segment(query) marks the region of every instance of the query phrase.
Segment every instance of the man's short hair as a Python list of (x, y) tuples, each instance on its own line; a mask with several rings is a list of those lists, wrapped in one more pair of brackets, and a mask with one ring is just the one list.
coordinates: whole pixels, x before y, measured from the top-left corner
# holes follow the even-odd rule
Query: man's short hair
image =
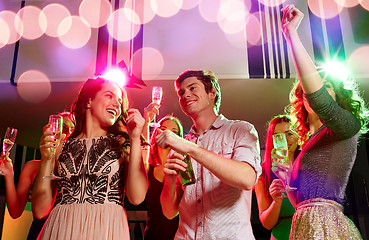
[(216, 94), (214, 104), (214, 108), (217, 114), (219, 110), (221, 102), (221, 93), (219, 84), (217, 79), (213, 72), (209, 71), (197, 70), (188, 70), (179, 75), (179, 76), (175, 81), (176, 88), (179, 89), (180, 84), (186, 79), (190, 77), (195, 77), (201, 81), (204, 85), (206, 93), (207, 93), (211, 92), (213, 88), (216, 90)]

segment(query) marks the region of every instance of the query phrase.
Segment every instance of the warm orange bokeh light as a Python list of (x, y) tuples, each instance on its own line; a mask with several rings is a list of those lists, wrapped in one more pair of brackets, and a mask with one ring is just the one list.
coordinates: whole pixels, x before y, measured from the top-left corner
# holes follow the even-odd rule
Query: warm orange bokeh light
[(4, 20), (6, 22), (9, 29), (9, 38), (6, 44), (11, 44), (17, 42), (21, 37), (23, 33), (23, 23), (19, 16), (17, 16), (14, 12), (10, 11), (3, 11), (1, 12), (0, 13), (0, 19)]
[(45, 33), (47, 25), (47, 21), (46, 17), (42, 11), (37, 7), (33, 6), (27, 6), (21, 9), (20, 9), (16, 16), (19, 16), (23, 23), (24, 27), (22, 37), (26, 39), (32, 40), (36, 39), (40, 37)]
[(50, 4), (43, 8), (42, 12), (43, 12), (46, 17), (47, 21), (47, 27), (45, 33), (47, 35), (53, 37), (59, 37), (58, 33), (58, 29), (61, 22), (66, 18), (72, 16), (67, 8), (60, 4), (54, 3), (55, 4)]
[(59, 35), (59, 39), (63, 45), (69, 48), (74, 49), (80, 48), (86, 45), (89, 40), (91, 36), (91, 30), (87, 22), (82, 18), (78, 16), (72, 16), (64, 19), (59, 26), (58, 33), (60, 36)]
[(107, 0), (83, 0), (80, 5), (79, 10), (79, 15), (86, 20), (91, 28), (98, 28), (106, 24), (112, 13), (112, 7), (109, 1)]
[(24, 100), (28, 102), (34, 103), (38, 103), (43, 101), (50, 95), (51, 91), (51, 84), (49, 78), (43, 73), (39, 71), (35, 70), (30, 70), (25, 72), (18, 78), (17, 85), (17, 90), (20, 97)]

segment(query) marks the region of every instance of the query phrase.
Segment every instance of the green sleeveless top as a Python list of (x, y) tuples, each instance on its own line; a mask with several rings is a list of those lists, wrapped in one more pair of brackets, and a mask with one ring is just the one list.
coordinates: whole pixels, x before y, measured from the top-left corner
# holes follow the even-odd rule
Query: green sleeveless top
[(272, 232), (272, 238), (280, 240), (289, 239), (289, 236), (291, 228), (292, 221), (292, 217), (295, 212), (295, 210), (289, 200), (288, 197), (284, 197), (282, 203), (278, 221), (276, 225), (273, 227)]

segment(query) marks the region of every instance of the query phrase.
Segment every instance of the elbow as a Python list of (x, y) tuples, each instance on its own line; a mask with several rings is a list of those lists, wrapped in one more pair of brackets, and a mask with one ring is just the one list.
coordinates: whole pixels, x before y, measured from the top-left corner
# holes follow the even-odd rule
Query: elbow
[(162, 209), (163, 214), (167, 219), (171, 220), (175, 217), (177, 216), (178, 212), (168, 211), (167, 209), (163, 208)]

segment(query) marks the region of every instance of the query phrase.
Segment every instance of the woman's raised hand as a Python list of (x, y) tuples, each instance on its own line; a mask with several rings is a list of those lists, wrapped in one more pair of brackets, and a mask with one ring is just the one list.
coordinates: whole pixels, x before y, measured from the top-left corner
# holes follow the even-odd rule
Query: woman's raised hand
[(140, 112), (136, 109), (130, 108), (127, 112), (128, 115), (126, 119), (128, 132), (129, 132), (130, 137), (135, 138), (140, 138), (145, 121)]
[(281, 23), (281, 28), (286, 40), (289, 40), (290, 34), (292, 31), (296, 31), (301, 21), (304, 16), (304, 14), (292, 4), (284, 6), (281, 10), (283, 14), (283, 15)]
[(144, 108), (144, 115), (145, 123), (149, 123), (154, 119), (155, 115), (158, 115), (159, 113), (159, 109), (161, 105), (157, 104), (158, 103), (151, 102), (148, 106)]

